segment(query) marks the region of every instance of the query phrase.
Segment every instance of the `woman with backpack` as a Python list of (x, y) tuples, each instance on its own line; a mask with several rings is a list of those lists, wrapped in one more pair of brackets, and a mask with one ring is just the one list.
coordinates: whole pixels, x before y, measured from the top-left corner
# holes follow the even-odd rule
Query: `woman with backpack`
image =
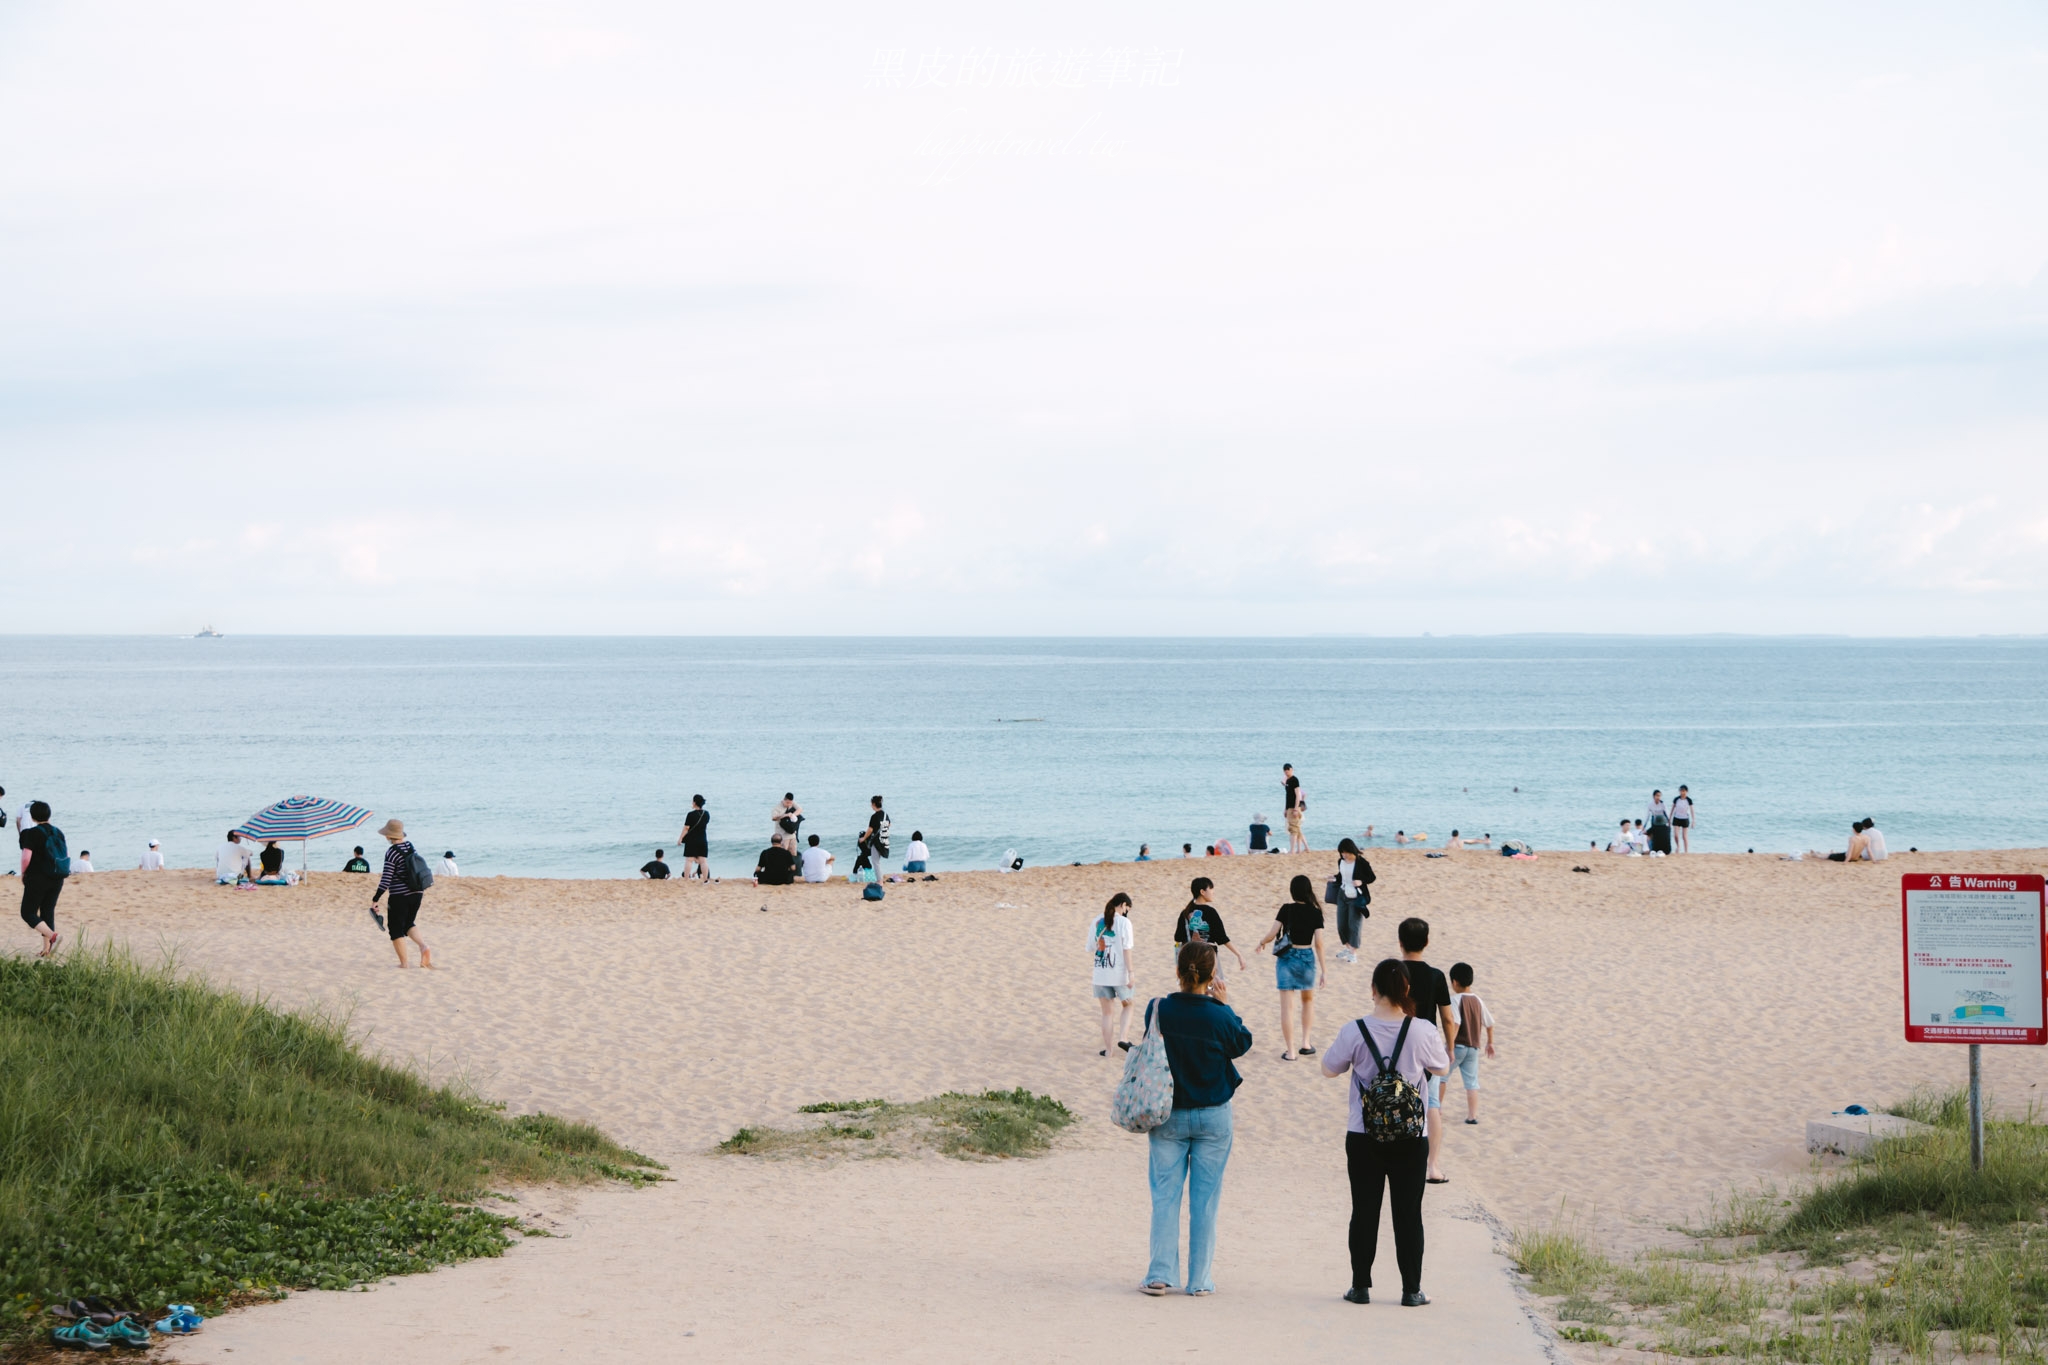
[(1115, 893), (1091, 928), (1094, 995), (1100, 1004), (1102, 1049), (1099, 1055), (1106, 1058), (1112, 1045), (1125, 1052), (1132, 1046), (1125, 1038), (1134, 1008), (1131, 951), (1134, 939), (1129, 914), (1134, 902), (1126, 892)]
[[(394, 818), (387, 821), (378, 831), (389, 843), (379, 884), (372, 897), (371, 914), (387, 930), (401, 969), (409, 966), (403, 941), (409, 937), (418, 947), (421, 967), (432, 969), (431, 951), (416, 930), (416, 919), (431, 875), (406, 835), (402, 821)], [(388, 891), (388, 922), (378, 914), (377, 903)]]
[(1444, 1076), (1450, 1065), (1441, 1030), (1429, 1019), (1416, 1020), (1406, 965), (1390, 957), (1377, 965), (1371, 978), (1375, 1009), (1366, 1017), (1345, 1025), (1323, 1058), (1322, 1071), (1331, 1078), (1351, 1072), (1346, 1156), (1352, 1199), (1349, 1241), (1353, 1285), (1342, 1297), (1355, 1304), (1368, 1303), (1384, 1192), (1390, 1192), (1397, 1261), (1401, 1273), (1403, 1306), (1421, 1306), (1429, 1301), (1420, 1286), (1425, 1241), (1421, 1210), (1429, 1154), (1423, 1089), (1426, 1075)]
[(1232, 1062), (1251, 1048), (1254, 1037), (1228, 1002), (1226, 985), (1216, 974), (1216, 947), (1196, 939), (1182, 946), (1176, 958), (1179, 991), (1151, 1002), (1147, 1027), (1158, 1029), (1172, 1078), (1172, 1111), (1165, 1122), (1149, 1131), (1149, 1178), (1152, 1201), (1149, 1268), (1141, 1292), (1156, 1296), (1172, 1292), (1178, 1280), (1180, 1211), (1184, 1184), (1189, 1206), (1186, 1292), (1193, 1296), (1211, 1295), (1216, 1216), (1223, 1174), (1233, 1143), (1232, 1097), (1242, 1078)]

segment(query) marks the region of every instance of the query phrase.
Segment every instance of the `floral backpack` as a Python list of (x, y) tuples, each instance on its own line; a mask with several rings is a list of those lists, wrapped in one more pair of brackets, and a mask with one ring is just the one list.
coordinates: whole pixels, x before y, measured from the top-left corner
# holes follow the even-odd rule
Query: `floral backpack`
[(1385, 1142), (1425, 1136), (1426, 1114), (1423, 1096), (1416, 1086), (1395, 1070), (1413, 1020), (1412, 1016), (1403, 1020), (1389, 1059), (1382, 1056), (1362, 1018), (1355, 1023), (1379, 1070), (1370, 1082), (1355, 1079), (1360, 1095), (1363, 1134), (1376, 1141)]
[(1112, 1123), (1132, 1133), (1148, 1133), (1164, 1124), (1172, 1115), (1174, 1084), (1156, 1014), (1161, 1001), (1156, 998), (1147, 1006), (1145, 1035), (1139, 1044), (1128, 1052), (1124, 1072), (1114, 1094), (1111, 1111)]

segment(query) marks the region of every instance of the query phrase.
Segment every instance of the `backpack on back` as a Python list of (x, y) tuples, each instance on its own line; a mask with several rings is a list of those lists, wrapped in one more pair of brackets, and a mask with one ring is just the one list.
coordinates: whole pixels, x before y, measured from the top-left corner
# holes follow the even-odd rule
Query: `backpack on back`
[(1378, 1072), (1369, 1083), (1355, 1080), (1359, 1088), (1363, 1134), (1376, 1141), (1387, 1142), (1426, 1136), (1426, 1112), (1424, 1099), (1419, 1089), (1394, 1069), (1414, 1020), (1411, 1016), (1403, 1020), (1389, 1059), (1381, 1055), (1364, 1019), (1357, 1020), (1356, 1025), (1378, 1068)]
[(411, 851), (407, 871), (408, 878), (414, 893), (423, 893), (433, 885), (434, 878), (426, 860), (416, 847)]
[(68, 856), (68, 846), (62, 831), (53, 825), (46, 824), (41, 827), (47, 832), (44, 847), (52, 861), (54, 875), (60, 879), (67, 878), (71, 873), (70, 860)]

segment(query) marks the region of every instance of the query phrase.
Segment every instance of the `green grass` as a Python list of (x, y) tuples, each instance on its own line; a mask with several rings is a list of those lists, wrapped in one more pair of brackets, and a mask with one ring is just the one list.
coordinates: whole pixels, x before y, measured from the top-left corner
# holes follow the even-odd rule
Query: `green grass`
[(1874, 1359), (2048, 1361), (2048, 1128), (2025, 1119), (1986, 1123), (1986, 1170), (1974, 1173), (1968, 1164), (1966, 1095), (1916, 1094), (1891, 1111), (1934, 1125), (1934, 1132), (1879, 1144), (1872, 1154), (1787, 1200), (1769, 1186), (1716, 1203), (1688, 1234), (1702, 1245), (1612, 1263), (1569, 1226), (1522, 1233), (1514, 1241), (1517, 1260), (1538, 1294), (1561, 1297), (1554, 1310), (1567, 1340), (1590, 1341), (1604, 1334), (1622, 1347), (1691, 1358), (1714, 1356), (1753, 1361), (1868, 1362)]
[(650, 1180), (656, 1164), (616, 1145), (593, 1128), (540, 1115), (519, 1117), (363, 1055), (336, 1022), (291, 1015), (104, 950), (46, 963), (0, 959), (0, 1335), (34, 1330), (41, 1304), (87, 1293), (131, 1297), (150, 1308), (173, 1300), (215, 1305), (247, 1292), (309, 1286), (335, 1288), (503, 1250), (517, 1223), (469, 1202), (488, 1191), (529, 1181)]
[(1076, 1120), (1059, 1101), (1018, 1088), (1009, 1092), (948, 1093), (903, 1105), (883, 1100), (829, 1101), (800, 1106), (799, 1113), (854, 1115), (850, 1119), (791, 1129), (746, 1126), (717, 1146), (720, 1153), (759, 1156), (901, 1155), (918, 1148), (932, 1148), (960, 1158), (1007, 1158), (1034, 1155), (1049, 1149), (1053, 1135)]

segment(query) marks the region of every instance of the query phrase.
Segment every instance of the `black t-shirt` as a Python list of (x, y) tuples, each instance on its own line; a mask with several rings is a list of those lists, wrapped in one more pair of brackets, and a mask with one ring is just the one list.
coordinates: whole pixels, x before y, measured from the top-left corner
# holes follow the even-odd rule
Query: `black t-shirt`
[(664, 860), (653, 860), (643, 865), (640, 871), (651, 879), (667, 879), (671, 874), (671, 870)]
[(284, 858), (284, 850), (274, 845), (262, 850), (259, 861), (262, 874), (266, 876), (275, 876), (281, 871)]
[(1442, 1010), (1451, 1006), (1451, 995), (1445, 974), (1422, 960), (1404, 960), (1403, 964), (1409, 977), (1415, 1017), (1441, 1028)]
[(1295, 808), (1298, 798), (1298, 791), (1300, 784), (1298, 777), (1291, 775), (1285, 780), (1283, 795), (1286, 809), (1291, 811)]
[(1270, 826), (1263, 824), (1255, 823), (1250, 826), (1250, 840), (1249, 849), (1256, 851), (1267, 849), (1267, 838), (1270, 832)]
[(1282, 926), (1291, 944), (1297, 948), (1311, 948), (1314, 932), (1325, 926), (1324, 914), (1319, 906), (1290, 903), (1278, 908), (1274, 917)]
[(756, 876), (764, 885), (788, 885), (793, 883), (795, 861), (789, 850), (772, 845), (762, 851), (757, 862)]
[(360, 856), (354, 856), (348, 861), (343, 870), (348, 873), (367, 874), (371, 869), (367, 860)]
[(1192, 901), (1180, 913), (1175, 926), (1174, 941), (1177, 945), (1188, 942), (1191, 935), (1191, 919), (1199, 916), (1199, 922), (1194, 925), (1192, 935), (1218, 947), (1226, 945), (1231, 941), (1218, 910), (1215, 906)]
[(31, 850), (31, 858), (27, 867), (22, 874), (24, 878), (54, 878), (56, 874), (55, 862), (48, 848), (51, 834), (55, 831), (61, 846), (62, 836), (53, 826), (43, 824), (31, 826), (20, 831), (18, 841), (21, 848)]

